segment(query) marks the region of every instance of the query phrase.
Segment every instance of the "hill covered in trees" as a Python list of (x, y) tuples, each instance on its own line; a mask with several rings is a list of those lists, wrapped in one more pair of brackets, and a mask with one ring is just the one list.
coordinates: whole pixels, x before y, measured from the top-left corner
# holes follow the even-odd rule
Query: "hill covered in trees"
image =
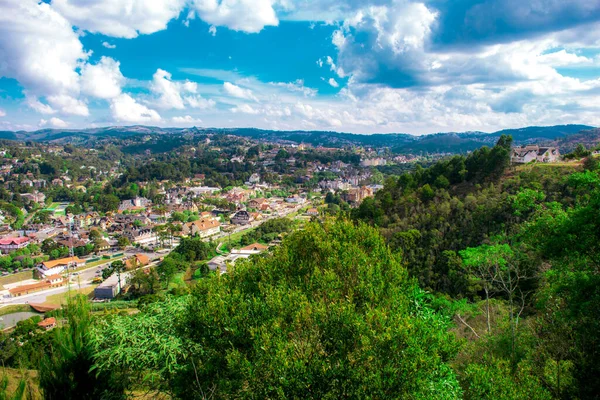
[(0, 131), (0, 138), (27, 141), (39, 141), (55, 143), (96, 143), (109, 139), (125, 139), (142, 136), (168, 136), (170, 141), (180, 141), (191, 135), (224, 134), (271, 141), (283, 141), (338, 148), (346, 146), (390, 147), (393, 152), (401, 154), (436, 153), (463, 153), (477, 149), (485, 145), (492, 145), (503, 135), (511, 135), (516, 144), (541, 143), (548, 143), (577, 134), (586, 136), (593, 127), (584, 125), (558, 125), (542, 127), (528, 127), (516, 129), (509, 129), (491, 133), (481, 132), (451, 132), (422, 135), (414, 135), (401, 133), (387, 134), (355, 134), (327, 131), (279, 131), (248, 128), (167, 128), (147, 126), (133, 126), (80, 129), (45, 129), (31, 132), (21, 131)]
[[(278, 248), (240, 263), (223, 275), (207, 274), (189, 289), (146, 298), (138, 304), (139, 312), (91, 313), (89, 303), (80, 297), (61, 314), (63, 325), (49, 334), (27, 336), (27, 327), (19, 327), (24, 345), (19, 347), (5, 335), (0, 342), (5, 365), (39, 370), (39, 385), (46, 398), (127, 398), (139, 393), (185, 399), (276, 398), (541, 399), (596, 399), (600, 390), (600, 271), (600, 172), (596, 161), (564, 165), (534, 164), (514, 167), (508, 162), (513, 138), (502, 134), (494, 147), (484, 147), (464, 156), (455, 156), (414, 172), (388, 178), (383, 189), (355, 209), (335, 217), (315, 218), (301, 230), (288, 234)], [(178, 262), (194, 262), (181, 257)]]

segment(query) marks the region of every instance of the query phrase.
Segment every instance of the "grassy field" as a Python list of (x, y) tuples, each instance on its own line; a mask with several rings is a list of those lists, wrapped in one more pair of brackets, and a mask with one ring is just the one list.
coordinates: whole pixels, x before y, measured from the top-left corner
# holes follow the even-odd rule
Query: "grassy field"
[(252, 229), (242, 230), (242, 231), (231, 234), (218, 239), (216, 242), (218, 243), (220, 242), (226, 244), (230, 243), (234, 244), (238, 243), (242, 237), (244, 235), (255, 230), (257, 228), (250, 228)]
[(59, 305), (66, 304), (69, 297), (73, 297), (78, 294), (82, 294), (87, 296), (89, 298), (93, 298), (93, 293), (95, 286), (91, 286), (81, 289), (77, 290), (73, 289), (65, 292), (47, 296), (45, 304)]
[(52, 203), (47, 207), (43, 210), (51, 211), (54, 211), (59, 205), (59, 203), (58, 202), (54, 202)]
[(25, 271), (13, 274), (2, 277), (0, 277), (0, 290), (3, 290), (3, 285), (6, 284), (16, 283), (17, 282), (33, 278), (33, 271)]
[(514, 168), (518, 171), (530, 171), (536, 168), (562, 168), (566, 167), (575, 168), (579, 167), (582, 164), (580, 160), (574, 161), (561, 162), (551, 163), (532, 163), (519, 165)]
[(25, 304), (18, 304), (14, 305), (9, 305), (0, 308), (0, 316), (18, 312), (25, 312), (32, 311), (31, 307), (29, 305)]
[(185, 272), (181, 272), (176, 274), (175, 274), (169, 283), (168, 290), (175, 288), (182, 287), (186, 286), (185, 279)]
[(109, 263), (109, 264), (117, 260), (121, 260), (126, 257), (124, 256), (120, 256), (113, 259), (102, 259), (85, 265), (74, 270), (72, 272), (76, 272), (99, 266), (104, 264)]
[[(16, 392), (22, 380), (26, 382), (26, 387), (23, 399), (29, 399), (33, 400), (44, 399), (39, 389), (37, 379), (37, 371), (33, 370), (21, 370), (9, 368), (0, 368), (0, 379), (1, 385), (4, 389), (0, 391), (0, 398), (5, 399), (22, 398), (20, 397), (12, 397)], [(6, 392), (6, 396), (2, 396), (5, 394)]]

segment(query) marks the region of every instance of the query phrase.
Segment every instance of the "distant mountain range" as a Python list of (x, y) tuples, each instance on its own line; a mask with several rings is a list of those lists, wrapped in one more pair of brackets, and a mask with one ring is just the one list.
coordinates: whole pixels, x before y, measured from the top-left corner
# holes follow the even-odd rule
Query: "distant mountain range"
[[(229, 134), (261, 140), (305, 143), (316, 146), (337, 147), (356, 145), (378, 147), (390, 147), (395, 153), (460, 153), (470, 151), (485, 145), (493, 145), (502, 134), (512, 135), (516, 144), (527, 144), (531, 143), (550, 144), (571, 148), (580, 142), (595, 144), (600, 142), (600, 130), (584, 125), (563, 125), (543, 127), (529, 127), (517, 129), (509, 129), (491, 133), (480, 132), (440, 133), (419, 136), (401, 133), (387, 134), (355, 134), (325, 131), (278, 131), (249, 128), (166, 128), (135, 125), (137, 126), (127, 126), (79, 129), (45, 129), (31, 132), (21, 131), (0, 131), (0, 139), (4, 139), (58, 143), (91, 143), (111, 138), (126, 138), (141, 135)], [(574, 140), (579, 142), (573, 144)]]

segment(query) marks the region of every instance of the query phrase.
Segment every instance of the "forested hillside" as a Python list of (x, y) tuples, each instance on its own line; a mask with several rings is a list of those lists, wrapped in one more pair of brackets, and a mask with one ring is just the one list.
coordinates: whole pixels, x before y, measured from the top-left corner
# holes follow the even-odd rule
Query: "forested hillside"
[[(75, 300), (59, 315), (64, 325), (47, 334), (28, 337), (23, 326), (22, 347), (3, 335), (0, 346), (5, 366), (39, 370), (39, 379), (32, 380), (49, 399), (118, 399), (139, 396), (189, 399), (274, 398), (526, 399), (596, 399), (600, 392), (600, 177), (597, 162), (590, 158), (582, 163), (509, 165), (512, 138), (503, 134), (493, 148), (484, 147), (466, 156), (454, 156), (425, 169), (386, 179), (385, 187), (349, 213), (314, 219), (301, 230), (289, 234), (278, 248), (238, 264), (224, 275), (208, 273), (188, 290), (171, 291), (165, 296), (150, 296), (139, 302), (137, 311), (92, 313), (86, 299)], [(195, 262), (180, 255), (178, 263)], [(175, 253), (185, 254), (185, 243)]]
[(430, 168), (389, 180), (375, 198), (366, 201), (352, 213), (353, 219), (366, 221), (379, 228), (393, 251), (401, 254), (404, 264), (422, 287), (450, 301), (444, 307), (454, 308), (456, 331), (463, 340), (463, 346), (453, 364), (460, 378), (466, 398), (596, 398), (600, 392), (599, 349), (600, 289), (598, 241), (600, 237), (600, 181), (596, 162), (584, 162), (585, 170), (578, 166), (531, 165), (510, 168), (502, 158), (511, 141), (504, 136), (493, 149), (482, 149), (466, 157), (455, 157)]

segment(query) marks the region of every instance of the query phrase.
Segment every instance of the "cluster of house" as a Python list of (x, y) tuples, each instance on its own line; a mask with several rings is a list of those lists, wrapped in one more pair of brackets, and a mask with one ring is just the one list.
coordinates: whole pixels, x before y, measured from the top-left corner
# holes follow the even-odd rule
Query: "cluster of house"
[(52, 275), (45, 276), (40, 280), (34, 283), (19, 286), (9, 289), (9, 295), (12, 297), (18, 297), (36, 292), (43, 290), (64, 286), (67, 282), (61, 273)]
[(232, 250), (228, 255), (224, 256), (223, 255), (215, 257), (208, 262), (208, 268), (212, 271), (217, 271), (222, 274), (227, 272), (227, 268), (233, 266), (238, 260), (242, 259), (246, 259), (253, 255), (259, 254), (267, 250), (269, 247), (265, 245), (259, 243), (255, 243), (248, 246), (242, 248), (238, 250)]
[[(0, 154), (3, 158), (0, 161), (0, 184), (3, 184), (5, 188), (11, 190), (18, 187), (22, 189), (18, 193), (22, 200), (42, 204), (46, 201), (46, 196), (42, 191), (51, 186), (58, 187), (72, 187), (85, 192), (87, 188), (83, 185), (89, 177), (81, 176), (74, 180), (66, 172), (60, 176), (55, 178), (46, 180), (38, 177), (32, 172), (20, 173), (15, 172), (25, 165), (27, 160), (14, 157), (5, 157), (8, 153), (6, 149), (0, 149)], [(84, 165), (79, 168), (84, 169), (94, 170), (95, 176), (100, 179), (117, 178), (120, 174), (118, 167), (113, 167), (109, 169), (100, 171), (93, 166), (86, 166)], [(46, 146), (37, 153), (30, 154), (27, 158), (42, 160), (42, 152), (46, 152), (52, 154), (64, 154), (64, 146)], [(90, 153), (97, 151), (94, 149), (85, 149)], [(21, 149), (28, 150), (32, 150), (25, 145)]]
[[(39, 279), (35, 282), (13, 287), (8, 290), (10, 297), (18, 297), (44, 290), (63, 286), (67, 284), (67, 279), (65, 276), (67, 270), (85, 266), (85, 260), (75, 256), (43, 262), (37, 267), (35, 272)], [(112, 276), (94, 289), (95, 297), (99, 299), (110, 299), (117, 295), (121, 288), (125, 287), (131, 273), (122, 273), (120, 283), (116, 276)], [(148, 256), (144, 254), (136, 254), (125, 261), (125, 266), (127, 270), (132, 270), (140, 267), (144, 267), (150, 264), (150, 260)]]
[(526, 146), (515, 147), (512, 149), (511, 160), (512, 163), (519, 164), (528, 163), (534, 161), (548, 163), (560, 161), (560, 153), (558, 148), (552, 147), (547, 147), (535, 145), (528, 145)]

